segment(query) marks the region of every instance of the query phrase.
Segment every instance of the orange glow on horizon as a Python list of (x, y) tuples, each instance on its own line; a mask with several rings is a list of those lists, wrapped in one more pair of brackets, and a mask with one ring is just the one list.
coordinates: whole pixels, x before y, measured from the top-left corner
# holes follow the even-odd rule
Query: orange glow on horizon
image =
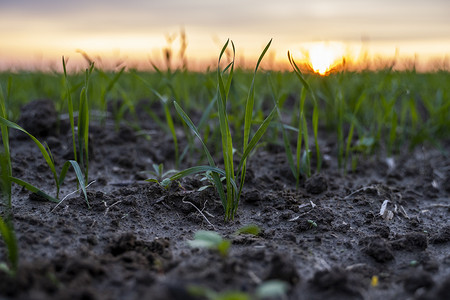
[(314, 72), (324, 76), (341, 62), (344, 57), (344, 47), (342, 43), (336, 42), (331, 42), (327, 43), (323, 42), (316, 43), (311, 43), (306, 46), (307, 56), (307, 61), (309, 65)]
[[(169, 44), (163, 34), (126, 34), (108, 35), (104, 34), (74, 35), (68, 37), (40, 39), (28, 39), (21, 36), (15, 37), (8, 35), (8, 43), (0, 46), (0, 70), (39, 70), (62, 71), (61, 60), (62, 55), (70, 60), (68, 68), (75, 71), (82, 70), (87, 66), (86, 61), (76, 49), (80, 49), (85, 52), (96, 62), (96, 66), (103, 69), (115, 69), (119, 66), (141, 70), (153, 70), (153, 65), (164, 70), (168, 65), (164, 55), (166, 49), (171, 49), (170, 69), (178, 68), (186, 66), (189, 70), (202, 71), (216, 67), (218, 54), (222, 46), (222, 40), (214, 39), (202, 33), (195, 32), (187, 36), (187, 49), (180, 58), (182, 44), (179, 35)], [(450, 62), (450, 41), (428, 41), (426, 45), (421, 42), (413, 42), (394, 45), (387, 42), (364, 44), (360, 42), (330, 41), (304, 42), (291, 43), (284, 41), (280, 43), (275, 40), (262, 62), (262, 68), (277, 70), (291, 70), (285, 54), (289, 49), (304, 72), (312, 72), (324, 76), (339, 70), (357, 71), (362, 70), (377, 70), (393, 66), (395, 70), (413, 69), (419, 71), (449, 70)], [(237, 67), (253, 69), (258, 57), (267, 41), (263, 39), (249, 41), (243, 36), (238, 36), (233, 39), (236, 46), (236, 56)]]

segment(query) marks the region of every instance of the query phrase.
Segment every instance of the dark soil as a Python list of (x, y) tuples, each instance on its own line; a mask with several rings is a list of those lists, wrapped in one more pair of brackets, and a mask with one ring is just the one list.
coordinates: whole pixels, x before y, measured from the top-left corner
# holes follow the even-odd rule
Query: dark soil
[[(79, 192), (71, 195), (58, 205), (45, 201), (16, 186), (13, 195), (14, 224), (20, 248), (20, 266), (16, 278), (0, 271), (0, 299), (198, 299), (187, 290), (190, 285), (207, 287), (217, 291), (237, 290), (252, 293), (260, 283), (270, 279), (280, 279), (290, 284), (286, 299), (450, 299), (450, 159), (441, 151), (423, 148), (395, 156), (395, 167), (391, 168), (382, 155), (375, 155), (362, 159), (355, 171), (344, 174), (336, 166), (333, 138), (321, 140), (326, 155), (334, 158), (326, 160), (322, 172), (303, 181), (297, 190), (282, 148), (275, 145), (259, 149), (249, 160), (247, 180), (235, 220), (228, 223), (223, 222), (223, 209), (214, 188), (197, 191), (205, 183), (195, 176), (183, 180), (166, 190), (157, 184), (143, 181), (146, 177), (140, 171), (152, 169), (152, 163), (163, 163), (168, 170), (174, 159), (173, 144), (169, 136), (148, 120), (142, 126), (151, 138), (140, 135), (123, 124), (117, 131), (109, 121), (101, 127), (92, 121), (90, 179), (95, 180), (88, 188), (90, 209)], [(24, 108), (21, 124), (47, 142), (59, 167), (67, 159), (73, 158), (70, 130), (63, 120), (58, 126), (55, 110), (33, 103)], [(37, 147), (24, 135), (11, 131), (11, 145), (14, 176), (28, 180), (54, 196), (55, 188), (51, 174)], [(214, 230), (232, 242), (229, 255), (225, 258), (211, 250), (190, 248), (187, 243), (200, 229)], [(236, 230), (247, 224), (257, 224), (262, 230), (259, 236), (233, 235)], [(75, 176), (70, 172), (62, 189), (63, 197), (76, 189)], [(381, 217), (380, 210), (384, 200), (390, 200), (386, 209), (393, 212), (392, 219)], [(1, 260), (6, 261), (6, 247), (0, 246)], [(373, 276), (378, 276), (378, 285), (371, 285)], [(179, 131), (179, 138), (183, 144), (183, 132)], [(50, 119), (55, 126), (45, 127)]]

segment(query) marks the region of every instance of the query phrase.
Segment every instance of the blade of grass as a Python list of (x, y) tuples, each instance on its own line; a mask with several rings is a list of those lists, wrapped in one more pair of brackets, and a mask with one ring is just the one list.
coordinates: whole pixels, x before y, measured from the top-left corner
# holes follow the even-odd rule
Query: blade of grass
[(73, 104), (72, 100), (70, 87), (69, 85), (67, 73), (66, 68), (66, 62), (63, 55), (62, 59), (63, 67), (65, 82), (66, 90), (66, 94), (68, 102), (68, 106), (69, 118), (72, 134), (72, 138), (73, 150), (74, 158), (77, 162), (78, 161), (77, 156), (77, 148), (76, 143), (75, 126), (74, 119)]
[(59, 178), (59, 184), (62, 185), (65, 179), (68, 170), (71, 165), (74, 170), (77, 178), (77, 180), (79, 185), (84, 195), (88, 208), (90, 208), (90, 205), (86, 189), (86, 182), (85, 182), (83, 173), (78, 163), (79, 162), (77, 162), (73, 160), (70, 160), (65, 162), (62, 168)]
[(251, 127), (253, 118), (254, 100), (255, 80), (258, 69), (261, 62), (266, 53), (271, 45), (272, 38), (265, 47), (258, 59), (256, 66), (254, 70), (252, 81), (248, 94), (244, 118), (244, 128), (243, 149), (243, 153), (249, 152), (242, 157), (238, 170), (240, 177), (240, 185), (239, 189), (238, 196), (234, 204), (234, 211), (237, 207), (244, 184), (246, 172), (246, 159), (248, 155), (262, 136), (270, 122), (275, 112), (275, 108), (270, 114), (270, 118), (267, 123), (267, 117), (263, 123), (265, 126), (258, 129), (260, 131), (259, 136), (249, 150), (247, 151), (250, 134)]
[(294, 72), (297, 77), (310, 94), (312, 98), (314, 106), (313, 109), (312, 121), (314, 137), (315, 146), (316, 150), (317, 162), (317, 172), (320, 172), (322, 161), (320, 149), (318, 142), (318, 131), (319, 113), (318, 102), (315, 95), (314, 91), (310, 87), (310, 86), (307, 82), (303, 77), (302, 73), (297, 65), (293, 59), (293, 57), (288, 50), (288, 58), (290, 63), (294, 70)]
[(80, 153), (80, 158), (79, 165), (83, 167), (84, 171), (85, 182), (88, 182), (89, 174), (89, 104), (88, 100), (89, 80), (94, 68), (94, 63), (91, 63), (90, 67), (85, 71), (85, 85), (82, 89), (80, 95), (80, 99), (78, 121), (78, 146)]
[[(223, 170), (217, 167), (209, 166), (196, 166), (189, 168), (179, 172), (172, 176), (170, 178), (171, 181), (177, 180), (194, 174), (203, 173), (209, 171), (213, 172), (213, 174), (219, 175), (226, 176), (226, 172)], [(234, 189), (237, 190), (237, 186), (235, 181), (231, 179), (231, 183)]]
[[(174, 105), (177, 112), (184, 121), (192, 131), (202, 144), (204, 151), (207, 157), (209, 163), (211, 167), (216, 167), (215, 163), (212, 157), (197, 128), (193, 123), (189, 117), (179, 105), (175, 100)], [(220, 179), (219, 175), (214, 172), (212, 173), (214, 184), (218, 192), (223, 206), (226, 207), (226, 197), (223, 186)]]
[(245, 150), (241, 158), (238, 168), (238, 176), (240, 176), (240, 183), (237, 198), (234, 204), (233, 211), (233, 215), (235, 214), (237, 209), (244, 184), (245, 178), (246, 167), (245, 166), (246, 160), (251, 152), (255, 147), (266, 131), (275, 115), (277, 112), (277, 107), (274, 107), (271, 112), (264, 120), (250, 141), (245, 148)]
[(280, 122), (279, 125), (281, 128), (283, 140), (283, 143), (288, 163), (292, 173), (297, 183), (298, 179), (299, 173), (294, 163), (291, 147), (288, 134), (286, 129), (286, 125), (282, 123), (281, 124), (282, 119), (282, 115), (281, 113), (279, 100), (277, 96), (275, 96), (275, 88), (271, 79), (271, 77), (269, 77), (269, 81), (271, 89), (271, 93), (275, 107), (277, 111), (278, 118)]
[(235, 178), (234, 174), (233, 159), (233, 150), (232, 139), (227, 116), (226, 108), (228, 96), (233, 76), (235, 55), (235, 48), (233, 42), (231, 41), (233, 52), (232, 62), (226, 67), (229, 68), (229, 72), (226, 84), (224, 82), (223, 73), (220, 68), (220, 64), (222, 56), (227, 48), (229, 40), (227, 40), (219, 56), (217, 72), (218, 79), (219, 97), (217, 102), (218, 108), (219, 123), (222, 140), (222, 149), (225, 168), (227, 192), (226, 196), (227, 198), (225, 210), (225, 219), (229, 221), (232, 217), (232, 212), (234, 205), (235, 198), (234, 194), (238, 191), (232, 191), (231, 180)]
[(302, 159), (302, 163), (304, 168), (305, 168), (304, 172), (309, 178), (311, 175), (311, 169), (310, 156), (309, 141), (309, 137), (307, 124), (306, 119), (303, 114), (300, 117), (300, 122), (302, 122), (303, 123), (302, 128), (303, 137), (305, 146), (304, 157), (306, 159)]
[(356, 126), (357, 121), (356, 117), (359, 110), (362, 104), (366, 97), (366, 93), (364, 92), (363, 92), (358, 99), (355, 105), (354, 111), (350, 121), (350, 128), (348, 133), (346, 146), (344, 160), (344, 172), (347, 168), (347, 166), (348, 158), (350, 153), (351, 145), (353, 139), (355, 124)]
[[(8, 251), (8, 259), (10, 266), (5, 266), (7, 271), (11, 272), (13, 276), (17, 271), (19, 256), (19, 251), (12, 221), (12, 183), (11, 179), (12, 171), (9, 144), (9, 136), (8, 127), (2, 124), (0, 128), (2, 135), (3, 150), (0, 150), (0, 203), (5, 205), (6, 209), (3, 216), (0, 216), (0, 232)], [(0, 116), (7, 117), (6, 107), (1, 86), (0, 87)]]
[(52, 202), (58, 203), (60, 201), (59, 200), (47, 194), (43, 191), (31, 184), (18, 178), (10, 176), (10, 180), (13, 182), (25, 188), (31, 192), (36, 194)]
[[(297, 173), (296, 180), (296, 186), (298, 189), (301, 170), (301, 158), (302, 144), (302, 140), (304, 132), (305, 129), (307, 133), (307, 128), (304, 129), (303, 123), (304, 109), (304, 105), (306, 97), (306, 93), (307, 89), (303, 86), (301, 93), (299, 105), (299, 113), (298, 118), (299, 116), (298, 129), (297, 137), (296, 156), (296, 166), (298, 174)], [(308, 148), (308, 145), (305, 145), (306, 148)]]
[[(1, 124), (0, 126), (3, 148), (1, 155), (2, 163), (1, 167), (2, 167), (1, 173), (3, 186), (2, 187), (2, 191), (5, 195), (6, 200), (5, 203), (8, 209), (9, 210), (11, 209), (11, 185), (9, 181), (9, 176), (12, 176), (12, 169), (10, 155), (9, 137), (9, 133), (8, 126)], [(0, 117), (7, 118), (6, 102), (4, 97), (3, 92), (1, 85), (0, 86)], [(10, 210), (7, 214), (10, 215)]]
[(6, 221), (0, 216), (0, 233), (3, 239), (8, 250), (8, 258), (10, 266), (6, 268), (11, 274), (11, 275), (15, 275), (18, 267), (19, 255), (19, 248), (18, 246), (14, 228), (11, 222)]
[(58, 185), (58, 177), (56, 171), (55, 166), (52, 159), (50, 155), (43, 144), (38, 141), (34, 136), (29, 133), (24, 129), (18, 125), (17, 124), (5, 119), (2, 117), (0, 117), (0, 124), (1, 124), (20, 131), (28, 135), (35, 143), (38, 147), (42, 154), (53, 175), (55, 183)]

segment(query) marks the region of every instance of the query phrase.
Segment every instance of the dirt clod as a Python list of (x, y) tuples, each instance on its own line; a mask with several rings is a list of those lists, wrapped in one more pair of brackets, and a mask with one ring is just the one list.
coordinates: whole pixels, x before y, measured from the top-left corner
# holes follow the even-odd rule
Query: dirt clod
[(364, 252), (368, 255), (375, 259), (377, 262), (384, 263), (394, 259), (394, 255), (392, 249), (388, 243), (383, 239), (374, 236), (373, 240), (370, 240), (367, 245)]
[(300, 281), (300, 277), (295, 267), (295, 265), (291, 259), (285, 256), (279, 254), (275, 254), (272, 258), (270, 265), (270, 270), (266, 278), (268, 279), (276, 279), (285, 281), (292, 284), (296, 284)]
[(431, 275), (427, 272), (419, 271), (420, 272), (415, 272), (406, 276), (404, 283), (404, 287), (406, 291), (410, 293), (414, 293), (417, 289), (422, 288), (429, 289), (434, 286), (434, 282)]
[(320, 194), (326, 191), (328, 187), (327, 181), (326, 180), (323, 176), (319, 175), (314, 175), (306, 180), (305, 184), (305, 188), (308, 193), (313, 194)]

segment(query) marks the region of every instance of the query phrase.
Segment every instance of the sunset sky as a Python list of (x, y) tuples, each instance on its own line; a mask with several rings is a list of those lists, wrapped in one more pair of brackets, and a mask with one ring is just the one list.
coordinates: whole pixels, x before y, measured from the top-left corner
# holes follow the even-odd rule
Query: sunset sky
[(150, 61), (161, 64), (163, 48), (167, 46), (167, 36), (178, 34), (172, 45), (176, 55), (179, 48), (179, 35), (181, 28), (185, 29), (187, 40), (186, 55), (192, 67), (205, 64), (213, 65), (224, 42), (230, 37), (235, 43), (238, 59), (245, 62), (257, 56), (272, 37), (271, 57), (278, 62), (287, 62), (286, 53), (289, 49), (299, 59), (309, 53), (312, 58), (314, 50), (320, 57), (327, 56), (314, 49), (327, 47), (332, 56), (346, 55), (355, 60), (362, 55), (392, 57), (397, 53), (399, 57), (418, 58), (423, 64), (433, 57), (448, 62), (450, 54), (450, 0), (339, 0), (277, 0), (233, 0), (223, 1), (199, 0), (174, 0), (154, 1), (132, 0), (89, 0), (67, 1), (45, 0), (0, 0), (0, 68), (59, 66), (62, 55), (69, 58), (73, 65), (82, 60), (81, 55), (75, 51), (81, 49), (93, 57), (101, 56), (104, 66), (121, 61), (129, 65), (139, 62), (139, 67), (150, 67)]

